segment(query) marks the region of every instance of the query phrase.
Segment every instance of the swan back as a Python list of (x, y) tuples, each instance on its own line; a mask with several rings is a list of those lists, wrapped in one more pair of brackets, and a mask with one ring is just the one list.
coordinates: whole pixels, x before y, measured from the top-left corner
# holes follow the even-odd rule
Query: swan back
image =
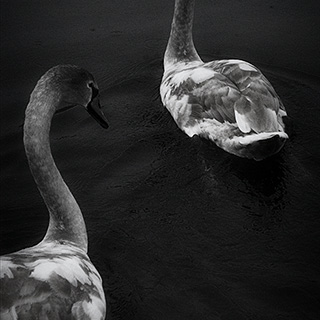
[(240, 60), (220, 60), (204, 63), (199, 57), (193, 44), (192, 31), (193, 15), (195, 0), (176, 0), (170, 35), (164, 58), (164, 71), (160, 89), (160, 93), (163, 104), (169, 111), (181, 130), (191, 137), (197, 135), (208, 139), (228, 152), (239, 156), (261, 160), (278, 152), (283, 146), (288, 137), (284, 130), (284, 124), (282, 119), (286, 114), (285, 108), (271, 84), (258, 68), (247, 62)]
[(33, 247), (29, 248), (1, 257), (1, 282), (0, 294), (1, 300), (0, 319), (15, 319), (23, 315), (23, 319), (37, 319), (42, 317), (46, 319), (105, 319), (106, 306), (101, 277), (85, 252), (68, 242), (62, 244), (54, 242), (46, 242)]

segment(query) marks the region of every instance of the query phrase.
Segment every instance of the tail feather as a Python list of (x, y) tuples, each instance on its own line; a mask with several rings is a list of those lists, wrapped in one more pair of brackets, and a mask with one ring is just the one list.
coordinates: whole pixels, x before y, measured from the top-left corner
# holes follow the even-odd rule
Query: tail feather
[(220, 123), (213, 119), (206, 119), (196, 127), (198, 128), (193, 127), (192, 133), (185, 131), (189, 136), (196, 134), (212, 141), (218, 146), (228, 152), (238, 156), (258, 160), (256, 161), (262, 160), (279, 152), (288, 138), (288, 136), (284, 131), (255, 133), (251, 132), (247, 134), (240, 131), (236, 124), (226, 123)]
[(258, 161), (262, 160), (275, 154), (279, 152), (288, 138), (287, 134), (283, 132), (273, 132), (267, 133), (252, 134), (244, 136), (234, 136), (233, 138), (223, 141), (221, 146), (224, 150), (242, 157), (251, 158)]

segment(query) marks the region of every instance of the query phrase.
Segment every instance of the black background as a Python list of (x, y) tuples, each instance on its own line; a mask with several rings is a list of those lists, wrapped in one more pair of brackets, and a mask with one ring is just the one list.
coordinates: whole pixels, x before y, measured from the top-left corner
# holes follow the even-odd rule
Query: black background
[(252, 1), (219, 1), (197, 0), (195, 13), (194, 42), (204, 61), (223, 58), (237, 58), (249, 61), (259, 67), (272, 83), (285, 104), (288, 113), (287, 128), (290, 138), (279, 155), (262, 162), (255, 162), (235, 157), (198, 138), (191, 139), (181, 132), (160, 102), (159, 87), (162, 75), (162, 59), (169, 33), (174, 1), (111, 0), (107, 1), (21, 1), (1, 1), (1, 255), (38, 243), (45, 233), (48, 221), (46, 210), (29, 171), (22, 143), (22, 124), (30, 93), (41, 75), (53, 65), (71, 63), (84, 67), (93, 73), (100, 87), (102, 102), (111, 127), (105, 131), (82, 109), (76, 109), (54, 116), (51, 143), (56, 163), (83, 211), (89, 235), (89, 255), (102, 276), (108, 301), (110, 319), (319, 319), (319, 254), (320, 243), (319, 203), (320, 119), (319, 1)]

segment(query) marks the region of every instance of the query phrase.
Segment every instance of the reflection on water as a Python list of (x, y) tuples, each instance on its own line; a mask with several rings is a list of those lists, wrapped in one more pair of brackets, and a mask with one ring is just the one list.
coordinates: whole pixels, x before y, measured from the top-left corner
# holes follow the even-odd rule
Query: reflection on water
[(286, 193), (287, 187), (286, 164), (281, 154), (261, 162), (257, 162), (230, 156), (219, 150), (211, 150), (216, 148), (206, 141), (201, 148), (201, 158), (203, 166), (203, 179), (207, 189), (212, 189), (215, 195), (218, 189), (218, 195), (223, 193), (232, 201), (236, 202), (246, 214), (246, 227), (259, 232), (266, 232), (270, 229), (281, 225), (282, 221), (282, 213), (286, 205)]

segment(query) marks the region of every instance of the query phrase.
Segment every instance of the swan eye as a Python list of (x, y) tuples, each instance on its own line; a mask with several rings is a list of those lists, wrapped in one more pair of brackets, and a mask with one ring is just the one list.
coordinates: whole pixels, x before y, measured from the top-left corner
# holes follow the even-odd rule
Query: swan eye
[(88, 87), (90, 87), (92, 91), (92, 95), (91, 100), (92, 100), (97, 97), (99, 93), (99, 89), (94, 86), (93, 82), (90, 82), (88, 85)]

